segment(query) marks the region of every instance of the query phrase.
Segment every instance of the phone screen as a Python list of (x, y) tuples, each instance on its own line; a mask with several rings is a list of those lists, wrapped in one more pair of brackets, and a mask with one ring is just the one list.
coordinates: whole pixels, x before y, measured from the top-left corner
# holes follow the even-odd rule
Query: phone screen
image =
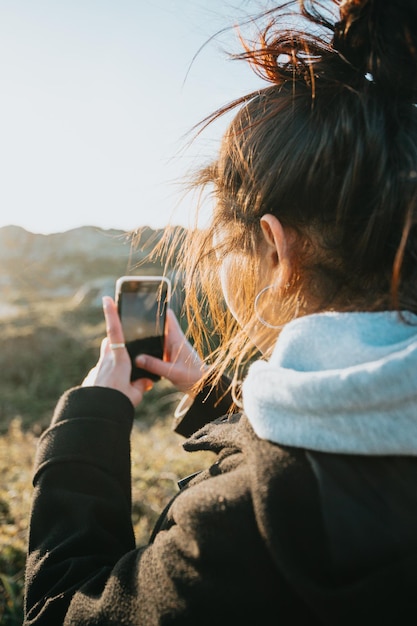
[(119, 314), (122, 324), (126, 347), (132, 362), (132, 381), (143, 376), (157, 381), (159, 377), (134, 366), (134, 357), (141, 353), (148, 354), (159, 358), (163, 358), (164, 346), (164, 335), (166, 312), (170, 289), (167, 279), (159, 277), (125, 277), (118, 281), (116, 296)]

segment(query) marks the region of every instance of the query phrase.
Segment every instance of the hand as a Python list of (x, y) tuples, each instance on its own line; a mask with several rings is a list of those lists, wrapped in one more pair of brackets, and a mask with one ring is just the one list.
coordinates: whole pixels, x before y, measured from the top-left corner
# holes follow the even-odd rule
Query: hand
[(170, 308), (167, 312), (167, 328), (165, 340), (165, 349), (164, 360), (159, 359), (148, 355), (138, 355), (135, 360), (137, 366), (145, 369), (152, 373), (156, 374), (169, 380), (181, 391), (190, 395), (194, 395), (193, 388), (195, 384), (199, 382), (207, 368), (196, 352), (186, 338), (174, 313)]
[(145, 392), (151, 388), (153, 384), (151, 380), (143, 378), (130, 382), (131, 368), (131, 362), (126, 348), (111, 348), (111, 344), (124, 344), (124, 339), (121, 324), (116, 305), (111, 297), (103, 297), (103, 307), (107, 333), (107, 337), (102, 341), (99, 360), (95, 367), (92, 369), (84, 380), (81, 386), (96, 386), (109, 387), (122, 392), (128, 397), (134, 406), (137, 406), (141, 401)]

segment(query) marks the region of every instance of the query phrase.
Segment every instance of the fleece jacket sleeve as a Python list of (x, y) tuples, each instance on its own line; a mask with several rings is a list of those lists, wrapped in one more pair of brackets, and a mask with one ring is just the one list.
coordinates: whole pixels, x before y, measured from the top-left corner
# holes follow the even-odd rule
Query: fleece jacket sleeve
[[(39, 442), (35, 464), (34, 493), (30, 527), (25, 600), (26, 608), (31, 607), (27, 619), (31, 623), (30, 614), (42, 615), (39, 624), (63, 624), (63, 616), (76, 586), (93, 569), (105, 577), (112, 563), (134, 547), (134, 536), (131, 522), (130, 461), (130, 433), (135, 409), (124, 394), (107, 388), (87, 387), (73, 389), (64, 394), (57, 406), (50, 428), (43, 434)], [(62, 602), (44, 601), (58, 593)], [(74, 558), (77, 552), (86, 554), (81, 559)]]

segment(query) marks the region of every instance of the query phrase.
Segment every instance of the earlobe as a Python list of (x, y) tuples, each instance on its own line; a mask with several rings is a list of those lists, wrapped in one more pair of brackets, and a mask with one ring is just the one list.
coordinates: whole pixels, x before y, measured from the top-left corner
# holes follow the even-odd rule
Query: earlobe
[(266, 246), (266, 260), (270, 266), (270, 268), (276, 275), (276, 286), (283, 286), (290, 282), (292, 271), (292, 266), (290, 256), (290, 248), (288, 235), (278, 218), (271, 214), (265, 214), (260, 220), (260, 224)]

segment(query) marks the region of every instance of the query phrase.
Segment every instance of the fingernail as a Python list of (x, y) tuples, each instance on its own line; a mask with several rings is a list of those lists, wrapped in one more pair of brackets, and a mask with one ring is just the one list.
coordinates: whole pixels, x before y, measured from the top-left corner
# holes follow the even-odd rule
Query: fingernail
[(110, 300), (109, 296), (103, 296), (102, 299), (103, 308), (107, 308), (109, 304)]
[(136, 357), (135, 361), (136, 365), (140, 367), (144, 367), (146, 363), (146, 358), (144, 355), (140, 355)]

